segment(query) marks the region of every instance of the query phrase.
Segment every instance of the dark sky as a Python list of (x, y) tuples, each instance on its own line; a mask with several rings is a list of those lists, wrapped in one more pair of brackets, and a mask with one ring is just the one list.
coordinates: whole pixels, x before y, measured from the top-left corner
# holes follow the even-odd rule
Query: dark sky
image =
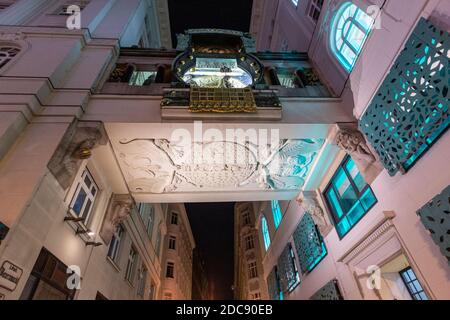
[(194, 203), (192, 204), (185, 204), (197, 247), (200, 249), (204, 259), (208, 275), (209, 283), (213, 286), (215, 299), (225, 300), (229, 300), (233, 299), (233, 294), (231, 288), (233, 284), (234, 270), (234, 203), (206, 203), (198, 204)]
[(253, 0), (168, 0), (172, 36), (174, 48), (176, 45), (176, 33), (183, 33), (186, 29), (199, 28), (216, 28), (229, 29), (246, 32), (249, 32)]

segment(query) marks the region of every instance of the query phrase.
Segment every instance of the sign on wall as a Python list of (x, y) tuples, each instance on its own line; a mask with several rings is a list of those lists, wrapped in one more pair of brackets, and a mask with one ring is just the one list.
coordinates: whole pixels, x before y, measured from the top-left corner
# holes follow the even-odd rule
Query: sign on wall
[(23, 269), (19, 267), (8, 261), (4, 261), (0, 269), (0, 287), (4, 288), (10, 291), (14, 291), (15, 290), (20, 279), (23, 273)]

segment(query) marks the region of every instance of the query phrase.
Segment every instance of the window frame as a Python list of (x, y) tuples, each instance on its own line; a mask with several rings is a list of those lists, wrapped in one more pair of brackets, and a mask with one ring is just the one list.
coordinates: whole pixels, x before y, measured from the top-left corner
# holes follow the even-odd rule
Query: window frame
[[(112, 261), (115, 263), (118, 263), (119, 256), (120, 254), (121, 244), (125, 233), (125, 229), (122, 224), (118, 224), (115, 229), (108, 248), (107, 257)], [(111, 251), (111, 247), (114, 245), (115, 246), (113, 250)], [(110, 256), (110, 251), (112, 254)]]
[(142, 298), (144, 298), (145, 295), (146, 283), (148, 271), (144, 263), (142, 261), (141, 266), (141, 267), (139, 270), (139, 281), (137, 289), (137, 295)]
[(272, 200), (271, 203), (271, 209), (274, 223), (275, 229), (278, 229), (282, 222), (283, 216), (282, 210), (280, 204), (278, 200)]
[(133, 245), (131, 245), (128, 256), (127, 261), (127, 265), (125, 271), (125, 280), (131, 284), (132, 285), (133, 285), (135, 276), (135, 270), (138, 254), (137, 250), (136, 249)]
[(250, 280), (258, 278), (258, 272), (257, 263), (256, 261), (252, 261), (248, 263), (248, 276)]
[(270, 231), (269, 231), (267, 218), (263, 215), (261, 219), (261, 231), (263, 238), (265, 251), (267, 252), (269, 249), (271, 244)]
[[(175, 263), (170, 261), (168, 263), (167, 261), (166, 267), (165, 278), (171, 279), (175, 279)], [(171, 272), (168, 271), (171, 270)]]
[(178, 225), (178, 221), (179, 215), (177, 212), (172, 211), (171, 214), (171, 225)]
[(249, 234), (244, 237), (245, 244), (245, 251), (247, 251), (251, 250), (255, 248), (255, 241), (253, 234)]
[(168, 248), (171, 250), (176, 250), (176, 236), (174, 236), (170, 235), (169, 238), (168, 244)]
[[(324, 199), (327, 207), (331, 215), (335, 228), (340, 240), (342, 240), (345, 236), (349, 234), (352, 229), (357, 225), (378, 202), (378, 200), (369, 183), (364, 180), (366, 184), (364, 188), (360, 192), (357, 186), (350, 174), (345, 167), (350, 160), (354, 161), (350, 155), (346, 155), (339, 165), (336, 169), (332, 177), (322, 193)], [(349, 181), (351, 186), (357, 197), (357, 201), (360, 201), (363, 195), (370, 189), (375, 201), (355, 223), (342, 235), (337, 231), (337, 225), (347, 216), (349, 212), (344, 212), (343, 208), (344, 208), (340, 198), (338, 190), (334, 187), (333, 182), (335, 178), (336, 178), (341, 168)], [(339, 219), (337, 216), (335, 210), (333, 206), (328, 199), (327, 194), (331, 187), (336, 195), (337, 200), (340, 206), (344, 213)], [(358, 168), (358, 172), (361, 173)]]
[[(338, 61), (340, 66), (345, 69), (346, 72), (350, 73), (353, 69), (363, 49), (369, 35), (373, 29), (373, 27), (375, 20), (364, 10), (359, 6), (350, 1), (346, 2), (342, 3), (332, 18), (330, 36), (331, 50), (334, 56)], [(355, 27), (365, 34), (359, 50), (355, 48), (351, 42), (347, 38), (353, 27)], [(343, 14), (352, 6), (356, 7), (354, 15), (344, 21), (342, 28), (344, 31), (346, 23), (350, 23), (350, 25), (345, 35), (344, 35), (342, 31), (338, 31), (337, 27), (342, 18)], [(366, 31), (365, 28), (357, 18), (359, 11), (372, 18), (369, 28)], [(342, 52), (345, 45), (355, 54), (355, 58), (352, 64)], [(342, 44), (340, 49), (337, 48), (336, 44), (338, 32), (342, 32)]]
[[(306, 14), (309, 18), (314, 24), (317, 24), (320, 19), (320, 15), (321, 15), (324, 2), (323, 0), (310, 0), (309, 4), (307, 8)], [(314, 19), (313, 15), (311, 15), (311, 10), (318, 11), (318, 13), (317, 20)], [(318, 5), (317, 1), (322, 1), (322, 2), (321, 6)]]
[[(139, 213), (140, 219), (142, 223), (143, 224), (149, 238), (151, 239), (153, 234), (154, 223), (155, 219), (155, 208), (153, 204), (147, 203), (140, 203), (137, 205), (137, 209)], [(145, 206), (149, 206), (150, 210), (148, 216), (144, 217), (144, 215), (145, 211), (143, 209), (147, 207)], [(147, 221), (144, 220), (147, 219)]]
[[(421, 293), (423, 293), (427, 299), (425, 299), (426, 300), (430, 300), (429, 299), (428, 295), (422, 284), (419, 280), (416, 274), (412, 268), (411, 266), (406, 267), (406, 268), (399, 271), (399, 274), (403, 283), (405, 286), (412, 300), (419, 301), (423, 301), (425, 300), (424, 299), (416, 299), (415, 297), (416, 295), (420, 296)], [(409, 281), (405, 278), (404, 273), (405, 275), (408, 271), (412, 271), (413, 275), (414, 275), (415, 279)], [(413, 292), (408, 284), (412, 283), (417, 292)], [(414, 281), (418, 282), (421, 288), (421, 290), (417, 289), (415, 283), (414, 285)]]
[[(90, 220), (92, 214), (94, 209), (95, 203), (100, 191), (98, 185), (87, 167), (83, 171), (79, 177), (75, 180), (74, 184), (76, 183), (77, 185), (73, 194), (71, 200), (69, 204), (69, 210), (71, 214), (75, 216), (83, 219), (82, 224), (86, 226)], [(82, 188), (86, 195), (79, 213), (78, 215), (73, 208), (77, 200), (79, 194)], [(83, 218), (84, 211), (86, 207), (88, 200), (91, 200), (91, 204), (87, 214)], [(88, 187), (85, 182), (86, 177), (91, 181), (92, 185)], [(95, 194), (92, 194), (92, 189), (95, 188)]]

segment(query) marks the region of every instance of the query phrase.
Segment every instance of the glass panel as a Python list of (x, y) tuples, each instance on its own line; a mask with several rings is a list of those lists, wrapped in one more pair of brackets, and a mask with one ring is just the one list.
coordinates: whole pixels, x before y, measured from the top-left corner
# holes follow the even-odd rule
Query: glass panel
[(357, 167), (354, 161), (350, 158), (349, 159), (346, 164), (345, 167), (347, 171), (350, 175), (358, 189), (361, 192), (364, 188), (367, 185)]
[(330, 188), (327, 192), (326, 196), (327, 196), (328, 201), (332, 208), (337, 219), (340, 219), (343, 215), (344, 214), (338, 200), (335, 192), (334, 189)]
[(89, 189), (90, 187), (92, 183), (92, 182), (87, 174), (86, 175), (84, 179), (84, 182)]
[(79, 216), (87, 195), (85, 191), (81, 186), (75, 202), (72, 208), (74, 212)]
[(357, 200), (356, 194), (347, 176), (341, 167), (333, 180), (333, 183), (340, 197), (341, 203), (343, 207), (343, 210), (348, 212), (354, 205)]
[(375, 201), (377, 201), (371, 189), (369, 188), (368, 188), (363, 195), (360, 200), (366, 212), (367, 211), (377, 202)]
[(91, 208), (92, 202), (89, 198), (88, 200), (85, 207), (83, 212), (82, 217), (86, 219), (88, 216)]

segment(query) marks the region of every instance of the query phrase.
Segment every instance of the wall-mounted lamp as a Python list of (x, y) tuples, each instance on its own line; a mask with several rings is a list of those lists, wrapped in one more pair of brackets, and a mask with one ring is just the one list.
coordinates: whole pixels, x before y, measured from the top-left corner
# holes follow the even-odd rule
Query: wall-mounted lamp
[(85, 220), (85, 219), (81, 217), (67, 216), (64, 219), (64, 221), (66, 221), (81, 222)]
[(92, 246), (97, 247), (102, 245), (102, 244), (101, 242), (97, 242), (89, 241), (91, 242), (86, 242), (86, 246)]

